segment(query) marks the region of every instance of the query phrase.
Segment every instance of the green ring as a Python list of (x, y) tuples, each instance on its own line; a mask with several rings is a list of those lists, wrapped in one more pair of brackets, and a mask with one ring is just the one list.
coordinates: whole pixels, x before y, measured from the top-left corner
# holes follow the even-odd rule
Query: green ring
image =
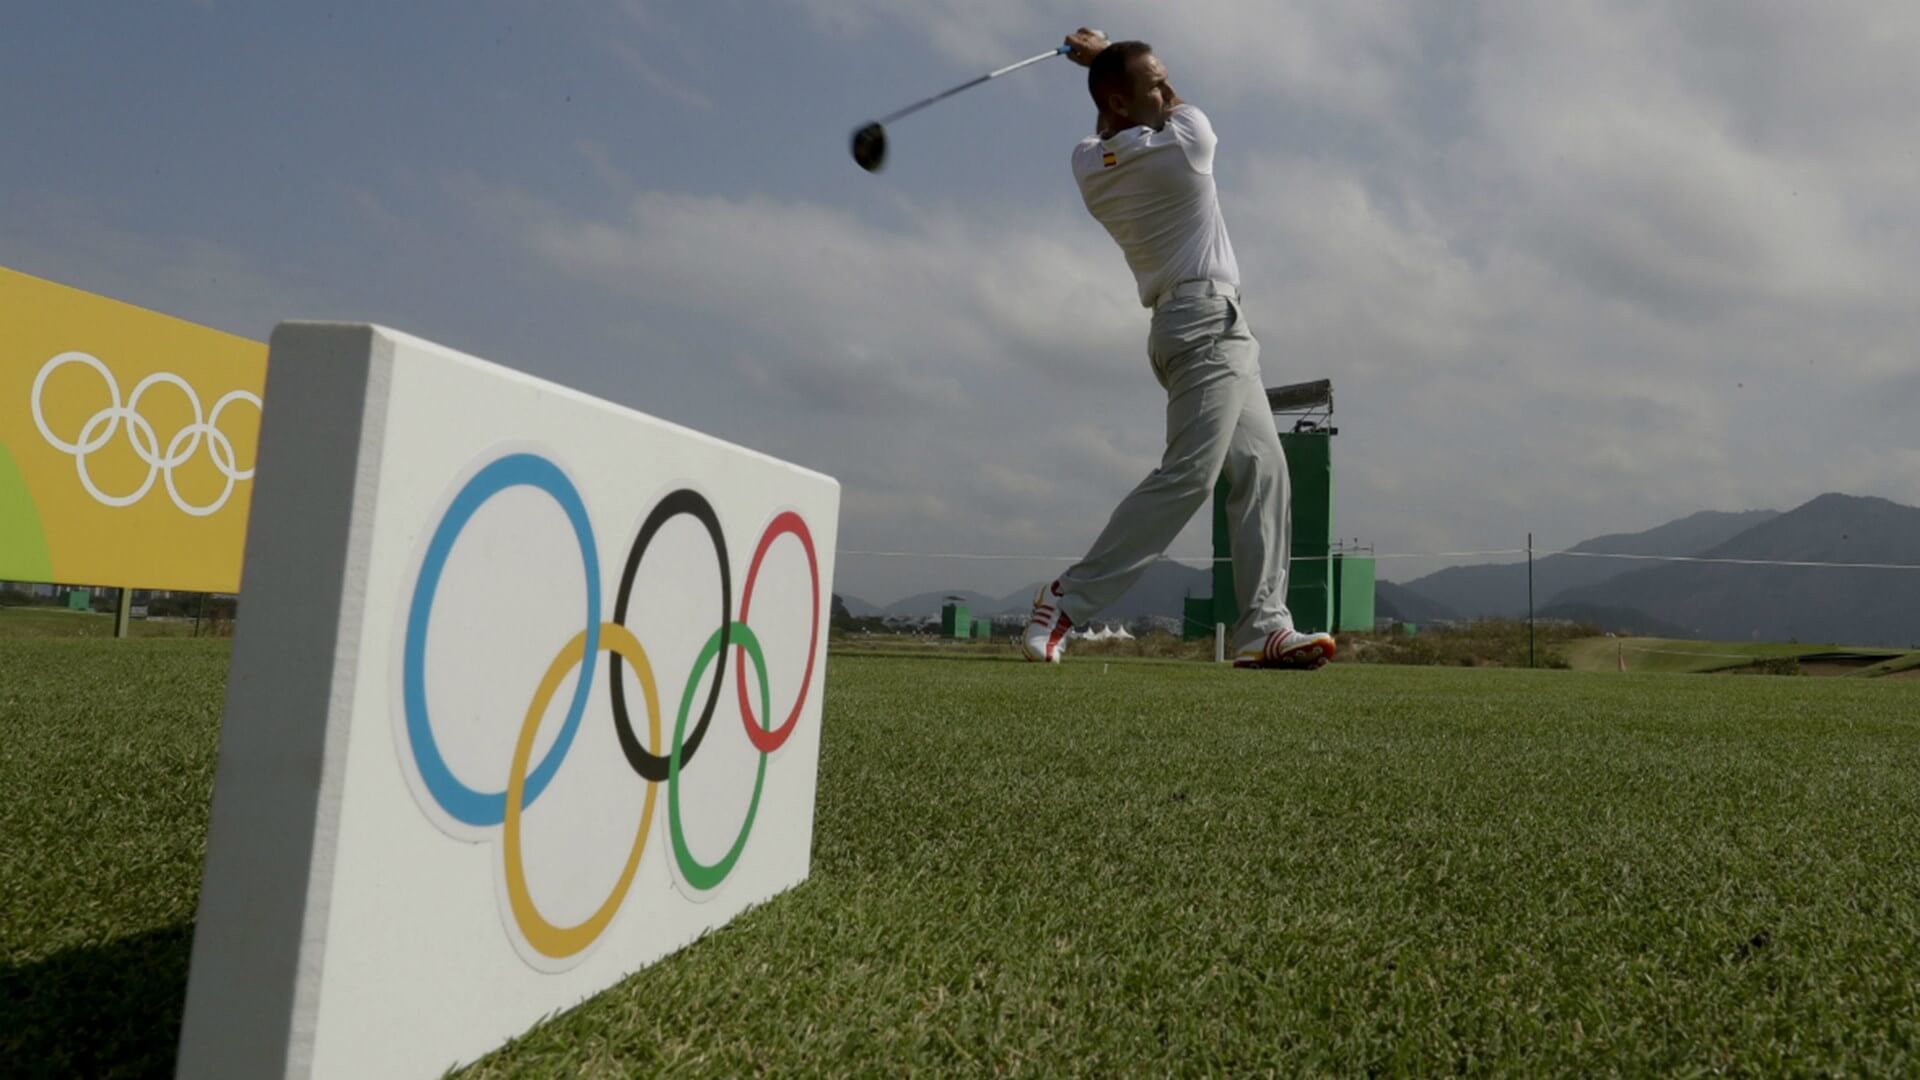
[(674, 732), (668, 768), (669, 822), (673, 851), (682, 879), (702, 892), (717, 887), (733, 868), (751, 831), (764, 784), (767, 767), (767, 754), (761, 753), (752, 799), (740, 831), (728, 853), (712, 866), (700, 863), (688, 849), (681, 822), (678, 788), (683, 739), (691, 705), (703, 673), (720, 653), (722, 633), (730, 633), (734, 643), (754, 659), (763, 701), (761, 712), (763, 728), (768, 728), (771, 720), (769, 680), (763, 653), (757, 638), (745, 624), (735, 621), (725, 630), (716, 630), (705, 644), (687, 681)]

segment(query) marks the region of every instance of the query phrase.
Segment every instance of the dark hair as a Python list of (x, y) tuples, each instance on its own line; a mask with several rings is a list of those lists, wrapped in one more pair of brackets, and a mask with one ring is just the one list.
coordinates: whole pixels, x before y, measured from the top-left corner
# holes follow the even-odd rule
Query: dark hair
[(1111, 93), (1130, 97), (1132, 87), (1128, 68), (1133, 59), (1153, 52), (1152, 45), (1143, 41), (1124, 41), (1113, 43), (1096, 55), (1088, 69), (1088, 89), (1098, 109), (1106, 110), (1108, 97)]

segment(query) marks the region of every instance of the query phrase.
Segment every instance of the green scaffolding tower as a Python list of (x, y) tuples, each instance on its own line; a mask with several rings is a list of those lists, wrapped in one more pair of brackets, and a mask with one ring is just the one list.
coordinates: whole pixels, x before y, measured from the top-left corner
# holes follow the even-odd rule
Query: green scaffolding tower
[(948, 597), (941, 610), (941, 637), (947, 639), (971, 639), (974, 635), (974, 621), (968, 606), (960, 601), (960, 597)]
[[(1286, 600), (1297, 628), (1309, 632), (1328, 630), (1371, 630), (1374, 616), (1374, 564), (1372, 558), (1336, 550), (1334, 539), (1334, 481), (1330, 439), (1338, 433), (1332, 422), (1332, 396), (1330, 379), (1267, 389), (1268, 401), (1277, 421), (1290, 420), (1291, 427), (1280, 432), (1291, 488), (1291, 557)], [(1213, 565), (1211, 598), (1187, 598), (1184, 625), (1187, 638), (1211, 637), (1217, 622), (1232, 626), (1239, 617), (1233, 583), (1230, 537), (1226, 511), (1228, 485), (1224, 475), (1216, 483), (1213, 508)]]

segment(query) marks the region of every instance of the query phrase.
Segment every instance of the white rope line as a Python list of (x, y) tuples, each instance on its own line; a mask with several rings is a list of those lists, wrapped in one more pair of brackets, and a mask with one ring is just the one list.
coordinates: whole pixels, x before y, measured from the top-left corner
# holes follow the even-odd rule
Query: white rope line
[[(1920, 564), (1865, 562), (1747, 559), (1719, 557), (1616, 553), (1540, 549), (1533, 552), (1535, 560), (1550, 556), (1727, 565), (1920, 571)], [(904, 558), (988, 561), (1077, 562), (1083, 555), (995, 554), (861, 550), (841, 550), (837, 554), (844, 557)], [(1381, 560), (1408, 559), (1447, 559), (1527, 555), (1525, 548), (1415, 553), (1341, 553), (1351, 557)], [(1228, 557), (1160, 555), (1155, 560), (1196, 566), (1231, 561)], [(1293, 556), (1295, 562), (1326, 561), (1337, 556), (1331, 555)]]
[[(1370, 557), (1376, 559), (1450, 558), (1512, 555), (1516, 556), (1528, 554), (1526, 548), (1515, 548), (1513, 549), (1494, 549), (1482, 551), (1461, 551), (1426, 553), (1364, 553), (1360, 552), (1346, 553), (1356, 557)], [(1332, 556), (1320, 556), (1316, 557), (1301, 557), (1323, 560)]]
[[(841, 550), (836, 553), (841, 556), (993, 561), (1076, 562), (1084, 557), (1084, 553), (1076, 555), (1009, 554), (993, 554), (859, 550)], [(1381, 559), (1455, 558), (1514, 555), (1526, 555), (1526, 548), (1424, 553), (1343, 553), (1358, 557)], [(1229, 557), (1160, 555), (1154, 561), (1199, 564), (1232, 561)], [(1327, 561), (1335, 555), (1293, 556), (1293, 561)]]
[(1920, 570), (1920, 564), (1843, 562), (1804, 560), (1769, 560), (1695, 556), (1650, 555), (1574, 551), (1536, 553), (1536, 558), (1548, 554), (1583, 557), (1712, 564), (1797, 567), (1908, 570)]

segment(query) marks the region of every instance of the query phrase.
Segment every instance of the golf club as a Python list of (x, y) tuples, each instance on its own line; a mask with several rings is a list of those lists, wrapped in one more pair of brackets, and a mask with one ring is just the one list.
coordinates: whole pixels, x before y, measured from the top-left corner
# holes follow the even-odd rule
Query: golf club
[(962, 91), (1019, 69), (1070, 52), (1070, 47), (1064, 44), (1057, 48), (980, 76), (892, 113), (855, 131), (852, 138), (852, 155), (860, 166), (870, 172), (878, 172), (884, 163), (887, 149), (885, 125)]

